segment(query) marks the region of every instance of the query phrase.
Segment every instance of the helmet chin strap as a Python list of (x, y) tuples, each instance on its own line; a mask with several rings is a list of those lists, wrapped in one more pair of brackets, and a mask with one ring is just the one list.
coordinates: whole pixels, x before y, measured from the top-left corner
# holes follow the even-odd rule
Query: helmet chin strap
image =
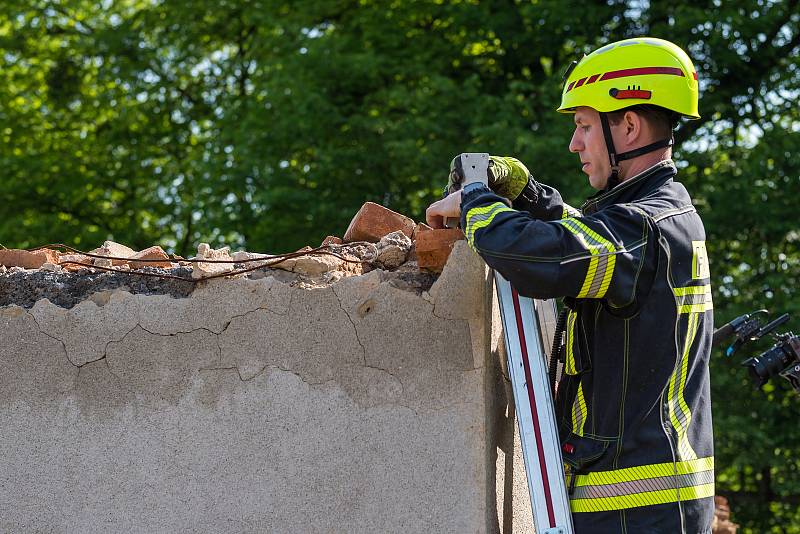
[(605, 112), (599, 112), (601, 124), (608, 152), (611, 169), (611, 173), (607, 181), (605, 189), (610, 190), (617, 186), (621, 181), (619, 175), (620, 168), (619, 163), (625, 160), (631, 159), (656, 150), (673, 146), (674, 140), (672, 137), (649, 144), (643, 147), (619, 154), (617, 154), (614, 144), (607, 115)]

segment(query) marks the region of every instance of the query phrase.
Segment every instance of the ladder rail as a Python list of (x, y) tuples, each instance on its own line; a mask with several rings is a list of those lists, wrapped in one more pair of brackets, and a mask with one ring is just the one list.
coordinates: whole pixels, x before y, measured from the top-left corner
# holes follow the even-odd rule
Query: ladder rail
[(495, 271), (494, 275), (503, 323), (509, 371), (512, 386), (534, 521), (537, 532), (567, 534), (573, 534), (571, 511), (568, 498), (553, 401), (549, 383), (545, 345), (536, 302), (532, 299), (519, 295), (505, 278)]

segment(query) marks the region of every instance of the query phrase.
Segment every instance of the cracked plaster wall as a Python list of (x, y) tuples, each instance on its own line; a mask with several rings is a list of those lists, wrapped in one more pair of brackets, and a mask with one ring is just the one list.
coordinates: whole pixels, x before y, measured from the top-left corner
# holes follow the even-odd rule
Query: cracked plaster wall
[(97, 293), (68, 310), (41, 299), (30, 309), (10, 305), (0, 310), (0, 531), (107, 532), (532, 532), (525, 480), (507, 384), (500, 371), (499, 318), (484, 263), (461, 241), (439, 280), (423, 294), (396, 286), (380, 270), (315, 289), (298, 288), (276, 278), (215, 280), (200, 286), (188, 298), (109, 291)]

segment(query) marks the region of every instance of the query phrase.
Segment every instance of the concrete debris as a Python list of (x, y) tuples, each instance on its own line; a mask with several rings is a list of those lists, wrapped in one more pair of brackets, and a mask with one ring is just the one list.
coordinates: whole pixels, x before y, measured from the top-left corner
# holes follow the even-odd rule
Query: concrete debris
[(390, 270), (395, 269), (405, 262), (412, 244), (411, 239), (401, 231), (396, 231), (382, 237), (377, 246), (377, 256), (376, 263), (385, 269)]
[(464, 238), (459, 230), (433, 230), (424, 223), (415, 223), (412, 219), (372, 202), (367, 202), (360, 209), (351, 222), (343, 238), (329, 234), (322, 242), (323, 250), (312, 252), (312, 247), (305, 247), (297, 251), (301, 256), (285, 259), (268, 254), (240, 251), (231, 254), (229, 246), (214, 250), (207, 242), (199, 244), (196, 257), (186, 262), (183, 257), (169, 255), (159, 246), (152, 246), (138, 252), (128, 246), (109, 240), (87, 253), (63, 253), (45, 248), (34, 252), (14, 249), (0, 249), (0, 274), (6, 276), (26, 269), (44, 271), (52, 282), (54, 273), (66, 276), (90, 277), (102, 272), (115, 271), (149, 270), (155, 275), (161, 274), (198, 280), (243, 269), (256, 269), (245, 274), (249, 279), (278, 276), (280, 272), (291, 273), (312, 279), (302, 283), (331, 284), (345, 277), (364, 274), (377, 268), (384, 272), (410, 273), (441, 272), (455, 240)]
[[(160, 246), (152, 246), (137, 253), (132, 257), (132, 261), (128, 264), (133, 268), (153, 267), (158, 268), (170, 268), (171, 264), (169, 257)], [(165, 260), (163, 261), (155, 262), (151, 261), (143, 262), (134, 260)]]
[(459, 240), (466, 239), (461, 229), (436, 229), (421, 232), (417, 235), (416, 246), (416, 252), (418, 264), (420, 269), (435, 272), (441, 272), (449, 257), (455, 243)]
[[(192, 264), (192, 279), (199, 279), (224, 273), (234, 270), (234, 263), (207, 263), (201, 262)], [(201, 243), (198, 247), (198, 255), (193, 259), (200, 260), (213, 260), (234, 261), (230, 254), (230, 247), (225, 247), (218, 249), (212, 249), (208, 243)]]
[[(248, 268), (259, 267), (268, 263), (272, 256), (264, 254), (254, 253), (243, 251), (238, 251), (232, 254), (232, 259)], [(264, 259), (266, 261), (252, 261), (252, 260)]]
[(411, 239), (416, 225), (412, 219), (372, 202), (366, 202), (352, 220), (343, 238), (344, 243), (356, 241), (378, 242), (383, 236), (399, 230)]
[[(124, 245), (108, 240), (103, 243), (102, 246), (89, 252), (91, 254), (132, 259), (137, 253), (136, 251)], [(126, 260), (123, 259), (119, 260), (110, 260), (113, 266), (117, 266), (127, 264)]]
[(20, 267), (26, 269), (39, 269), (45, 263), (58, 263), (58, 252), (48, 249), (41, 249), (33, 252), (19, 249), (2, 249), (0, 252), (0, 263), (8, 268), (15, 267)]
[(325, 246), (333, 244), (337, 245), (341, 245), (344, 241), (342, 239), (336, 236), (327, 236), (322, 242), (320, 246)]

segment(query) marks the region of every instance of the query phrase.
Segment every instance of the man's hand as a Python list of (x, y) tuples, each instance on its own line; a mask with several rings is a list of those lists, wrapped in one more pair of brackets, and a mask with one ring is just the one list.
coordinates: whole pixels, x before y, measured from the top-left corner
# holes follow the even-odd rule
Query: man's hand
[(446, 197), (440, 200), (435, 202), (428, 207), (426, 211), (426, 220), (428, 225), (435, 229), (440, 229), (445, 227), (444, 222), (447, 217), (460, 218), (461, 210), (460, 211), (462, 191), (458, 190), (450, 194)]
[(511, 157), (491, 156), (488, 171), (488, 183), (490, 188), (499, 195), (513, 201), (518, 197), (528, 183), (530, 174), (526, 166), (521, 162), (515, 158)]
[[(489, 187), (495, 192), (511, 201), (515, 200), (527, 185), (530, 173), (526, 166), (517, 159), (512, 157), (490, 156), (487, 179)], [(447, 186), (445, 190), (448, 195), (456, 191), (461, 190), (464, 185), (464, 176), (458, 164), (459, 154), (451, 162)]]

